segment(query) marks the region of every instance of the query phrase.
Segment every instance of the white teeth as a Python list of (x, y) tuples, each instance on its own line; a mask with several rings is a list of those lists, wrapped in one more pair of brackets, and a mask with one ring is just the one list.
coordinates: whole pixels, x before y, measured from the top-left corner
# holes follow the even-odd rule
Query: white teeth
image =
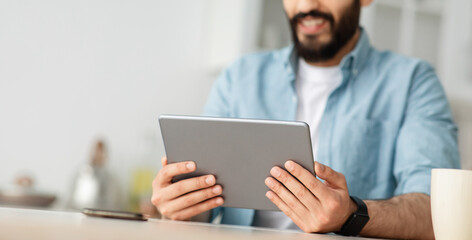
[(323, 19), (312, 19), (308, 20), (302, 20), (302, 24), (307, 27), (312, 27), (323, 24), (325, 20)]

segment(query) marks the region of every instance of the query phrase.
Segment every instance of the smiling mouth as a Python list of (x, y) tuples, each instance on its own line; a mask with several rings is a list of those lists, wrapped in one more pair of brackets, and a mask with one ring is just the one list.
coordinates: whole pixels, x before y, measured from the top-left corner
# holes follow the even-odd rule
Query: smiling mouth
[(328, 22), (325, 18), (319, 18), (307, 17), (298, 21), (299, 29), (300, 29), (302, 33), (309, 35), (315, 35), (319, 33), (324, 29)]
[(302, 25), (306, 26), (307, 27), (313, 27), (318, 26), (324, 23), (326, 21), (323, 19), (305, 19), (301, 21)]

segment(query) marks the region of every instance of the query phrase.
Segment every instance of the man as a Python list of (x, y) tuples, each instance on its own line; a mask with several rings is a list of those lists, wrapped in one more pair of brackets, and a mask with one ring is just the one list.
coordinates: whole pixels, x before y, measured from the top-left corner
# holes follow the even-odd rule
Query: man
[(213, 216), (220, 214), (222, 223), (282, 228), (299, 228), (306, 232), (338, 232), (345, 235), (358, 235), (390, 238), (433, 239), (430, 206), (430, 176), (432, 167), (459, 168), (459, 161), (456, 136), (457, 130), (453, 122), (445, 94), (433, 69), (423, 61), (376, 50), (370, 45), (367, 35), (359, 26), (360, 8), (370, 4), (372, 0), (284, 0), (284, 7), (292, 29), (294, 45), (279, 51), (256, 54), (244, 57), (225, 70), (214, 85), (205, 109), (205, 115), (213, 116), (305, 121), (311, 126), (316, 172), (321, 181), (292, 161), (287, 161), (284, 169), (277, 167), (270, 169), (271, 176), (264, 181), (271, 190), (265, 195), (283, 212), (270, 212), (217, 207), (225, 201), (220, 197), (222, 190), (212, 175), (171, 183), (171, 177), (196, 170), (193, 162), (170, 164), (163, 158), (163, 167), (153, 183), (153, 203), (164, 216), (176, 220), (186, 220), (213, 208)]

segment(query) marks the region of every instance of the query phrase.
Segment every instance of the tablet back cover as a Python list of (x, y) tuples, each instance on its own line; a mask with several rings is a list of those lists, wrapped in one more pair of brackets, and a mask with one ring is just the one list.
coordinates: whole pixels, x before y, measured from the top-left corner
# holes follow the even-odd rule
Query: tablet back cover
[(225, 200), (223, 206), (227, 207), (246, 208), (261, 210), (280, 210), (264, 196), (269, 189), (264, 182), (269, 175), (270, 169), (276, 165), (284, 169), (284, 163), (289, 159), (295, 161), (314, 174), (313, 169), (314, 162), (309, 127), (304, 122), (219, 118), (165, 115), (160, 115), (159, 120), (166, 153), (169, 163), (188, 161), (195, 161), (198, 168), (195, 172), (174, 177), (174, 181), (197, 176), (212, 174), (216, 176), (217, 183), (223, 186), (223, 196)]

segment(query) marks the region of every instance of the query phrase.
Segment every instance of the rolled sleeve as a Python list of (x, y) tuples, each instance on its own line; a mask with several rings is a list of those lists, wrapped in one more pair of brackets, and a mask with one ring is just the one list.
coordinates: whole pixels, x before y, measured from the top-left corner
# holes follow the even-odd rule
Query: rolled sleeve
[(443, 89), (432, 67), (425, 63), (420, 63), (415, 72), (411, 85), (404, 118), (397, 140), (394, 165), (394, 175), (397, 182), (395, 193), (397, 195), (415, 192), (430, 194), (431, 170), (434, 168), (460, 168), (459, 153), (457, 143), (457, 128), (453, 122), (450, 108)]

